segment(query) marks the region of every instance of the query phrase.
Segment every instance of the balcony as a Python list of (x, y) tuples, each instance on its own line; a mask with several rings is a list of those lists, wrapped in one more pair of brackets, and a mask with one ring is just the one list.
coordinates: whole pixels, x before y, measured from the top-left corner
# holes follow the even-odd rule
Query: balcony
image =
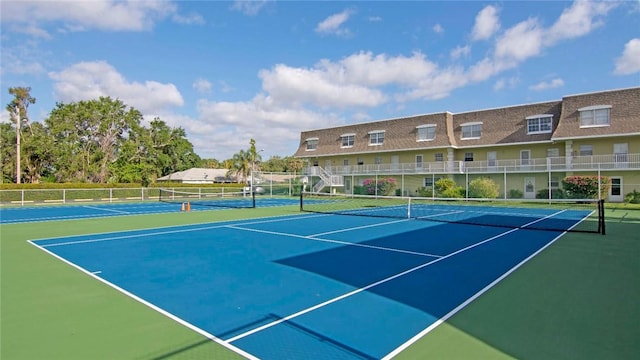
[[(515, 159), (488, 161), (476, 161), (468, 162), (462, 161), (444, 162), (433, 162), (417, 164), (413, 163), (377, 164), (330, 166), (325, 168), (328, 174), (344, 176), (348, 175), (395, 174), (458, 174), (465, 173), (474, 174), (485, 173), (544, 172), (589, 171), (632, 170), (640, 171), (640, 154), (609, 154), (607, 155), (578, 156), (539, 158), (525, 160)], [(314, 175), (313, 167), (308, 170), (307, 174)]]

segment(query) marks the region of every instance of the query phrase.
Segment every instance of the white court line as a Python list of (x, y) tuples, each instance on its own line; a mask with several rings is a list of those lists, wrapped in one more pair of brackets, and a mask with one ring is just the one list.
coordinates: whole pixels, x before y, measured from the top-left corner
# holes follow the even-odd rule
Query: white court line
[(130, 214), (130, 212), (126, 211), (111, 209), (97, 207), (89, 206), (81, 206), (84, 208), (109, 212), (120, 213), (126, 214)]
[(386, 225), (396, 223), (405, 222), (410, 220), (408, 219), (403, 219), (401, 220), (397, 220), (380, 223), (371, 224), (343, 229), (326, 232), (309, 235), (309, 237), (314, 237), (332, 234), (343, 232), (346, 232), (356, 230), (373, 227)]
[(100, 277), (93, 273), (86, 270), (80, 266), (67, 260), (64, 258), (34, 243), (30, 240), (28, 242), (45, 252), (63, 262), (75, 268), (101, 282), (107, 285), (154, 310), (163, 315), (192, 330), (236, 353), (241, 355), (250, 360), (259, 360), (258, 358), (235, 346), (226, 342), (186, 321), (161, 308), (126, 290)]
[(263, 330), (300, 316), (312, 311), (357, 294), (376, 286), (395, 279), (402, 276), (421, 269), (441, 261), (465, 251), (483, 244), (518, 230), (519, 229), (513, 229), (508, 231), (463, 248), (447, 255), (417, 266), (399, 273), (380, 280), (363, 287), (344, 294), (300, 311), (241, 334), (226, 340), (227, 344)]
[[(225, 342), (230, 343), (282, 323), (333, 303), (352, 296), (376, 286), (382, 284), (441, 261), (496, 239), (520, 230), (520, 228), (515, 228), (463, 248), (449, 254), (410, 269), (375, 282), (366, 286), (344, 294), (287, 316), (280, 319), (256, 328), (226, 340)], [(544, 218), (529, 222), (526, 226), (544, 220)], [(564, 210), (546, 217), (553, 216), (565, 211)], [(458, 311), (463, 308), (458, 306), (454, 310)], [(452, 310), (450, 317), (454, 314)]]
[(275, 235), (288, 237), (292, 237), (315, 241), (325, 242), (338, 244), (350, 246), (360, 247), (393, 252), (422, 256), (438, 258), (442, 256), (433, 254), (417, 252), (406, 250), (371, 245), (358, 243), (353, 243), (344, 241), (318, 238), (313, 236), (309, 236), (293, 234), (271, 231), (239, 227), (234, 225), (227, 225), (226, 227), (238, 230), (262, 233)]
[[(173, 230), (150, 232), (144, 232), (144, 230), (128, 230), (122, 231), (119, 233), (141, 232), (141, 233), (117, 236), (112, 236), (104, 238), (72, 241), (50, 244), (38, 245), (42, 247), (48, 247), (72, 245), (119, 240), (141, 237), (161, 235), (171, 234), (185, 232), (190, 232), (204, 230), (208, 230), (225, 227), (229, 225), (225, 223), (213, 223), (213, 225), (209, 226), (191, 228), (191, 226), (199, 226), (204, 224), (182, 225), (176, 225), (164, 228), (172, 228), (188, 226), (190, 228)], [(276, 218), (271, 217), (269, 218), (257, 221), (252, 221), (235, 224), (238, 225), (249, 225), (266, 223), (283, 221), (287, 221), (291, 219), (299, 219), (290, 217)], [(317, 215), (315, 216), (311, 216), (299, 217), (304, 218), (328, 216), (329, 215)], [(73, 237), (90, 236), (95, 234), (89, 234), (85, 235), (74, 235), (68, 237)], [(44, 239), (33, 240), (35, 241), (40, 241), (56, 239), (58, 238), (48, 238)]]

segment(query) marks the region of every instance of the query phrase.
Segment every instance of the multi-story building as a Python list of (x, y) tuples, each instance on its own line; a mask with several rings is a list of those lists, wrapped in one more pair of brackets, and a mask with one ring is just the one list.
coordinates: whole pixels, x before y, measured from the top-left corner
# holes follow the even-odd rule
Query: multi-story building
[(625, 194), (634, 190), (640, 191), (640, 87), (566, 96), (560, 100), (453, 114), (446, 112), (391, 119), (302, 132), (299, 147), (294, 156), (308, 162), (308, 174), (314, 176), (313, 191), (336, 191), (350, 193), (366, 179), (385, 177), (395, 178), (400, 194), (411, 196), (430, 188), (440, 178), (449, 177), (462, 186), (479, 177), (489, 177), (500, 185), (501, 198), (515, 197), (534, 198), (542, 191), (562, 187), (561, 179), (571, 175), (598, 175), (610, 178), (611, 184), (607, 201), (622, 202)]

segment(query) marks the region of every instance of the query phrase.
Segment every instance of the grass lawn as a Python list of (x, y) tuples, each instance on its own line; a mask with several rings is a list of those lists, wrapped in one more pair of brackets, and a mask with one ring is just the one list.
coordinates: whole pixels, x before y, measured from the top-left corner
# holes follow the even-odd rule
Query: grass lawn
[[(632, 358), (640, 354), (640, 280), (640, 209), (608, 208), (607, 235), (585, 234), (567, 234), (475, 301), (398, 356), (398, 359), (448, 358), (534, 358), (575, 359)], [(26, 240), (53, 237), (228, 220), (239, 218), (299, 214), (296, 206), (289, 207), (162, 214), (6, 225), (0, 226), (0, 358), (5, 359), (237, 359), (238, 355), (88, 276), (31, 245)]]

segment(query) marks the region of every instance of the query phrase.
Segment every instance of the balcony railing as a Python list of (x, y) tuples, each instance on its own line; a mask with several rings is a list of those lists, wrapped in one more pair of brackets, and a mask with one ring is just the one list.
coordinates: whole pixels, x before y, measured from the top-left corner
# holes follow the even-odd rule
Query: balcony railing
[[(516, 159), (485, 161), (466, 161), (414, 163), (374, 164), (331, 166), (324, 168), (329, 174), (342, 176), (349, 175), (388, 174), (428, 174), (433, 173), (437, 174), (450, 173), (492, 173), (515, 172), (583, 171), (628, 170), (640, 170), (640, 154), (610, 154), (606, 155), (580, 156), (555, 157), (528, 159), (529, 160)], [(308, 170), (308, 175), (314, 175), (313, 167)]]

